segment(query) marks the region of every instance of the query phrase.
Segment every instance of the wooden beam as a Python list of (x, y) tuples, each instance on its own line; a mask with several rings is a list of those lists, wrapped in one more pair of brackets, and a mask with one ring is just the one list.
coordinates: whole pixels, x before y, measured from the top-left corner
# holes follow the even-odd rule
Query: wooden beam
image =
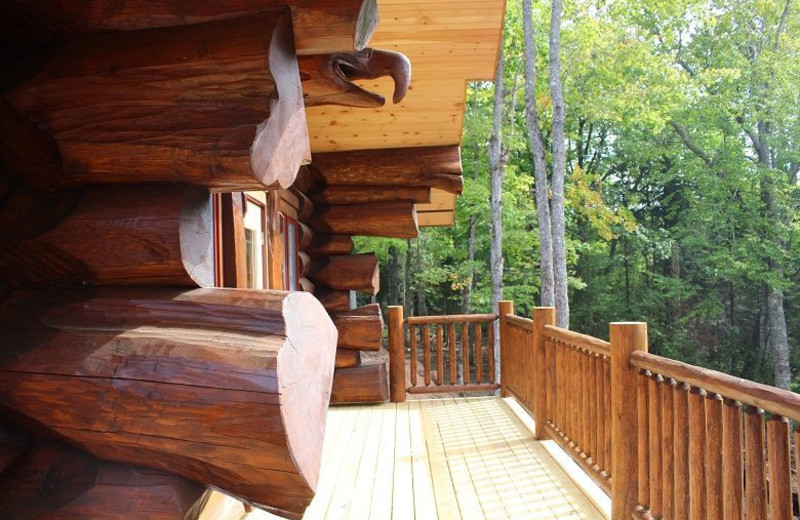
[(241, 192), (220, 194), (220, 223), (221, 233), (220, 242), (221, 258), (216, 261), (221, 262), (222, 270), (222, 280), (217, 281), (219, 286), (230, 288), (244, 288), (248, 287), (246, 257), (246, 234), (244, 226), (245, 195)]
[(88, 453), (62, 444), (39, 441), (18, 458), (0, 477), (0, 515), (4, 518), (48, 518), (57, 519), (80, 518), (113, 518), (123, 520), (147, 519), (152, 520), (168, 520), (197, 517), (203, 505), (204, 487), (180, 477), (156, 470), (133, 465), (102, 461)]
[(331, 400), (331, 404), (346, 404), (367, 403), (386, 402), (389, 398), (388, 381), (385, 363), (358, 366), (351, 368), (339, 368), (335, 370)]
[(328, 312), (346, 311), (346, 310), (350, 309), (350, 294), (349, 290), (334, 290), (326, 287), (316, 286), (315, 289), (314, 295)]
[(340, 255), (325, 257), (320, 257), (312, 260), (309, 276), (316, 283), (335, 290), (354, 290), (374, 295), (378, 293), (380, 286), (378, 257), (372, 253), (353, 255)]
[(402, 187), (372, 186), (349, 186), (331, 185), (323, 188), (319, 191), (310, 195), (311, 199), (316, 203), (326, 205), (343, 205), (381, 202), (410, 201), (416, 203), (430, 203), (431, 191), (429, 187)]
[(311, 246), (306, 252), (311, 256), (349, 255), (353, 250), (354, 244), (351, 236), (345, 235), (338, 235), (326, 233), (315, 233)]
[(377, 93), (367, 90), (353, 82), (389, 76), (394, 80), (395, 85), (392, 103), (397, 104), (406, 96), (411, 78), (411, 66), (407, 57), (397, 52), (367, 48), (357, 52), (304, 56), (299, 61), (299, 67), (302, 79), (306, 106), (334, 105), (367, 108), (376, 108), (385, 105), (385, 98)]
[(101, 459), (158, 468), (258, 504), (299, 516), (312, 500), (318, 477), (325, 420), (335, 360), (336, 330), (322, 306), (310, 294), (238, 289), (100, 289), (11, 294), (0, 308), (0, 325), (5, 334), (0, 356), (0, 412), (9, 412), (21, 428), (41, 430), (81, 447)]
[(344, 312), (333, 313), (331, 317), (338, 331), (338, 341), (337, 345), (339, 349), (346, 348), (350, 349), (379, 351), (381, 347), (384, 324), (379, 304), (374, 303)]
[(22, 184), (34, 189), (44, 189), (57, 183), (62, 171), (61, 157), (55, 142), (52, 138), (44, 134), (36, 125), (7, 102), (0, 97), (0, 172), (6, 172), (6, 176), (0, 173), (0, 177), (12, 178)]
[(143, 29), (204, 23), (285, 10), (291, 7), (295, 42), (299, 54), (315, 54), (359, 50), (366, 46), (379, 21), (376, 0), (234, 0), (225, 2), (184, 0), (164, 0), (144, 2), (129, 0), (90, 0), (79, 2), (67, 0), (10, 0), (4, 12), (5, 23), (0, 22), (0, 28), (6, 40), (18, 48), (22, 48), (70, 39), (83, 33)]
[(29, 448), (33, 441), (30, 437), (14, 429), (8, 427), (4, 424), (0, 422), (0, 476), (18, 458)]
[(186, 186), (95, 187), (65, 195), (64, 204), (47, 205), (57, 195), (43, 196), (18, 190), (15, 197), (0, 208), (0, 276), (14, 287), (76, 287), (100, 285), (159, 285), (194, 287), (209, 287), (214, 285), (212, 207), (210, 196), (204, 189)]
[(461, 194), (463, 187), (462, 171), (459, 145), (428, 147), (379, 149), (341, 152), (315, 153), (313, 157), (313, 166), (328, 185), (366, 185), (438, 188), (451, 193)]
[(341, 349), (337, 349), (335, 365), (336, 368), (348, 368), (360, 366), (361, 362), (360, 353), (358, 350)]
[(110, 183), (184, 182), (223, 191), (285, 188), (291, 185), (300, 166), (311, 159), (299, 75), (288, 14), (279, 12), (246, 16), (192, 25), (81, 35), (53, 48), (46, 59), (37, 62), (37, 71), (4, 95), (8, 104), (47, 130), (60, 149), (64, 173), (53, 188), (83, 184)]
[(409, 201), (399, 201), (395, 202), (387, 202), (319, 207), (311, 226), (317, 231), (337, 234), (397, 238), (414, 238), (418, 236), (419, 230), (415, 205)]

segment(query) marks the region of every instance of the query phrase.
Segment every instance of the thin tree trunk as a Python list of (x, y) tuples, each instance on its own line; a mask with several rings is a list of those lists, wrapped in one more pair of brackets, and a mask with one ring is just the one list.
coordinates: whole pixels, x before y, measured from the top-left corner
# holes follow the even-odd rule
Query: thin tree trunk
[(529, 134), (530, 144), (533, 156), (538, 227), (540, 243), (540, 301), (542, 306), (555, 306), (554, 288), (552, 230), (548, 190), (547, 170), (543, 140), (538, 119), (536, 84), (536, 52), (532, 16), (531, 0), (523, 0), (523, 18), (525, 61), (525, 88), (526, 118)]
[(404, 313), (405, 316), (414, 316), (414, 305), (411, 287), (412, 285), (411, 271), (412, 259), (412, 244), (410, 239), (407, 240), (404, 267), (403, 299)]
[[(416, 286), (417, 304), (417, 312), (419, 316), (428, 316), (425, 293), (425, 289), (420, 280), (417, 280)], [(417, 273), (422, 273), (422, 254), (420, 241), (419, 237), (416, 241), (416, 257), (415, 268)]]
[[(490, 255), (492, 295), (492, 306), (493, 312), (497, 313), (499, 302), (503, 296), (503, 265), (502, 242), (503, 237), (502, 216), (502, 193), (506, 162), (506, 151), (503, 145), (503, 115), (504, 87), (503, 83), (504, 65), (504, 53), (501, 45), (495, 76), (494, 109), (492, 133), (489, 142), (489, 156), (491, 171), (491, 186), (490, 197), (491, 219), (490, 231), (491, 239)], [(497, 323), (494, 323), (495, 331), (494, 335), (495, 341), (494, 345), (496, 378), (499, 374), (500, 360), (499, 338)]]
[(563, 328), (569, 328), (568, 276), (566, 260), (565, 211), (565, 198), (564, 194), (566, 153), (564, 132), (565, 104), (561, 81), (561, 66), (560, 62), (561, 32), (560, 28), (562, 5), (562, 0), (553, 0), (550, 30), (549, 47), (550, 88), (553, 105), (552, 145), (553, 157), (552, 184), (552, 218), (553, 256), (555, 291), (555, 304), (557, 311), (556, 325)]

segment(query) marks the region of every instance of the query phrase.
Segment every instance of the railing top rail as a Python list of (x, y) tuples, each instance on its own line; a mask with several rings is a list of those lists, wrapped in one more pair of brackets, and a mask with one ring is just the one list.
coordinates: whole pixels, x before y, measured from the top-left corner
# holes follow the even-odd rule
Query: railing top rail
[(611, 351), (609, 342), (588, 335), (549, 325), (544, 325), (544, 332), (545, 336), (556, 342), (560, 342), (604, 356), (609, 357)]
[(470, 314), (468, 315), (453, 315), (431, 316), (421, 316), (409, 317), (404, 320), (407, 325), (447, 324), (452, 323), (466, 323), (485, 322), (492, 321), (498, 318), (498, 314)]
[(505, 315), (507, 325), (516, 326), (530, 331), (534, 331), (533, 321), (532, 319), (510, 314)]
[(731, 399), (775, 413), (796, 421), (800, 421), (800, 395), (789, 391), (758, 383), (712, 370), (703, 368), (640, 351), (631, 353), (631, 364), (635, 367), (653, 372)]

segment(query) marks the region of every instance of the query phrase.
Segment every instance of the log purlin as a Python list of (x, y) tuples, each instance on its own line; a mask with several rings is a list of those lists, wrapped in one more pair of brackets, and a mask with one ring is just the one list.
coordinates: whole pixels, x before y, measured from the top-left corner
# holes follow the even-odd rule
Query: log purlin
[(247, 290), (201, 289), (190, 291), (155, 289), (107, 289), (68, 292), (16, 293), (8, 297), (0, 310), (0, 319), (8, 340), (0, 356), (0, 408), (23, 425), (48, 432), (105, 460), (146, 465), (219, 489), (248, 501), (293, 515), (301, 515), (313, 496), (318, 476), (324, 426), (334, 367), (336, 330), (320, 304), (307, 294)]

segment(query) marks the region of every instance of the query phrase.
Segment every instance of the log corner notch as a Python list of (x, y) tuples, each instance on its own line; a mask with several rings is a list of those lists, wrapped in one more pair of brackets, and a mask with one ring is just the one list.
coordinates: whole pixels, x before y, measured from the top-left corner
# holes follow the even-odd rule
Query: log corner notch
[(23, 428), (51, 434), (106, 461), (146, 465), (214, 488), (284, 515), (299, 517), (311, 501), (318, 479), (326, 413), (330, 398), (338, 333), (323, 307), (310, 294), (236, 289), (200, 289), (192, 290), (111, 288), (40, 293), (12, 293), (0, 308), (0, 322), (7, 337), (0, 355), (0, 410)]
[(402, 53), (367, 48), (353, 53), (339, 53), (324, 55), (303, 56), (298, 60), (302, 80), (306, 106), (333, 105), (367, 108), (375, 108), (385, 105), (385, 98), (377, 93), (368, 91), (355, 84), (356, 80), (373, 79), (389, 75), (394, 81), (393, 104), (400, 103), (407, 93), (411, 77), (411, 63)]

